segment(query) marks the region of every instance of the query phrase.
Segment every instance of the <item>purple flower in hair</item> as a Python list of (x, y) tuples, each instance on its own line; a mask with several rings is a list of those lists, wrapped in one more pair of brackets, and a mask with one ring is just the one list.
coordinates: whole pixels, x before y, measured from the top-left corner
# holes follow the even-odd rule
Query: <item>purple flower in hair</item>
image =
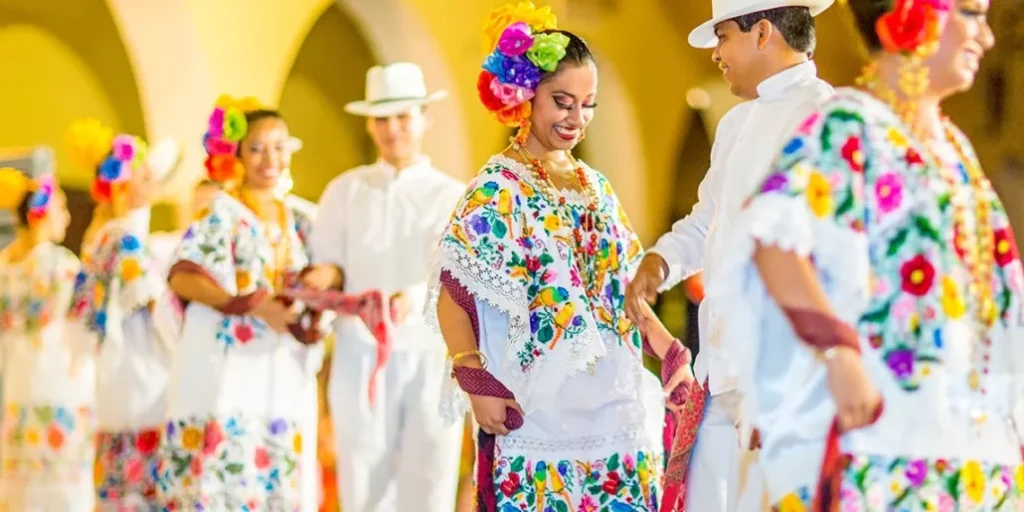
[(530, 28), (525, 22), (518, 22), (507, 27), (500, 37), (498, 44), (498, 48), (502, 54), (511, 57), (522, 56), (532, 47), (534, 40), (530, 33)]
[(538, 86), (542, 76), (542, 71), (527, 59), (520, 57), (512, 57), (505, 60), (505, 69), (506, 79), (501, 81), (522, 87), (526, 89), (533, 90)]

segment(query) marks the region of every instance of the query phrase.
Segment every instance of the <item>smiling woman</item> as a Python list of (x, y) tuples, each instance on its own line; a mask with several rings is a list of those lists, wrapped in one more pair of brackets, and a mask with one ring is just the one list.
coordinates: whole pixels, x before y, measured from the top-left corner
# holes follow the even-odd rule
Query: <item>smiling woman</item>
[[(520, 127), (506, 151), (490, 159), (468, 187), (440, 241), (431, 284), (428, 318), (441, 330), (451, 357), (453, 382), (467, 394), (478, 425), (477, 485), (480, 510), (658, 510), (663, 452), (661, 430), (665, 404), (660, 384), (643, 367), (641, 354), (646, 347), (636, 327), (625, 318), (622, 292), (641, 255), (641, 246), (611, 186), (602, 174), (575, 159), (572, 153), (594, 117), (598, 92), (598, 68), (587, 44), (575, 34), (556, 29), (551, 11), (523, 3), (492, 12), (485, 35), (494, 43), (477, 83), (481, 101), (503, 124)], [(653, 351), (676, 362), (664, 367), (678, 370), (682, 346), (667, 335), (652, 336)], [(444, 409), (454, 421), (466, 398), (452, 385), (450, 401)]]

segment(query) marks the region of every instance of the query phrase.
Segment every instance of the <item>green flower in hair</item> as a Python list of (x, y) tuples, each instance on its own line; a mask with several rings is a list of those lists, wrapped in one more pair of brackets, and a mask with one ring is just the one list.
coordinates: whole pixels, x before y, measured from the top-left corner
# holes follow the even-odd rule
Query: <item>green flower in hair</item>
[(223, 138), (232, 142), (237, 142), (244, 138), (247, 131), (247, 122), (244, 113), (236, 107), (230, 107), (225, 110), (223, 125)]
[(538, 67), (547, 72), (552, 72), (556, 70), (559, 62), (566, 54), (566, 48), (569, 43), (569, 39), (566, 35), (559, 33), (535, 34), (533, 44), (526, 54), (527, 58)]

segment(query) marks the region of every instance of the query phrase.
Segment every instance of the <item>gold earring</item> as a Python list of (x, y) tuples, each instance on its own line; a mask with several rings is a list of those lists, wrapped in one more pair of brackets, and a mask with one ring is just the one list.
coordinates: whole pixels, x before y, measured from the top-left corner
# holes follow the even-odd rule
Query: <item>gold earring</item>
[(518, 131), (514, 138), (514, 142), (520, 146), (525, 146), (529, 137), (531, 128), (531, 122), (527, 119), (525, 119), (520, 122), (520, 126)]

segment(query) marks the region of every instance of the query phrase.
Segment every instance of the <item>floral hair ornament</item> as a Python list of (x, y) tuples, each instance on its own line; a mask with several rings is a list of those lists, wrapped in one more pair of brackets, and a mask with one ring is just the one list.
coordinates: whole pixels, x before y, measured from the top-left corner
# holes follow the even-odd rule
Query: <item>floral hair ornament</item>
[(213, 181), (220, 183), (232, 182), (240, 179), (244, 171), (237, 157), (238, 144), (245, 137), (248, 127), (244, 113), (258, 109), (262, 106), (255, 98), (249, 97), (238, 99), (223, 94), (218, 99), (208, 121), (208, 126), (203, 139), (203, 144), (208, 156), (204, 162), (209, 178)]
[(43, 174), (33, 180), (17, 169), (8, 167), (0, 169), (0, 209), (14, 211), (21, 203), (27, 194), (29, 195), (27, 206), (27, 219), (30, 225), (37, 223), (46, 217), (48, 209), (58, 185), (55, 177), (51, 174)]
[(81, 167), (96, 170), (90, 191), (92, 197), (97, 203), (104, 204), (111, 203), (115, 195), (125, 188), (134, 170), (142, 168), (146, 162), (147, 152), (146, 143), (137, 137), (125, 134), (113, 135), (113, 131), (95, 119), (85, 119), (74, 122), (69, 130), (69, 149), (72, 156)]
[(542, 33), (556, 28), (556, 18), (549, 7), (537, 9), (532, 2), (521, 2), (515, 5), (507, 5), (491, 12), (484, 29), (484, 35), (489, 53), (482, 66), (477, 85), (478, 94), (483, 104), (495, 117), (498, 121), (508, 126), (519, 126), (520, 130), (517, 139), (524, 143), (529, 131), (530, 102), (544, 74), (555, 71), (564, 56), (570, 39), (562, 33)]

